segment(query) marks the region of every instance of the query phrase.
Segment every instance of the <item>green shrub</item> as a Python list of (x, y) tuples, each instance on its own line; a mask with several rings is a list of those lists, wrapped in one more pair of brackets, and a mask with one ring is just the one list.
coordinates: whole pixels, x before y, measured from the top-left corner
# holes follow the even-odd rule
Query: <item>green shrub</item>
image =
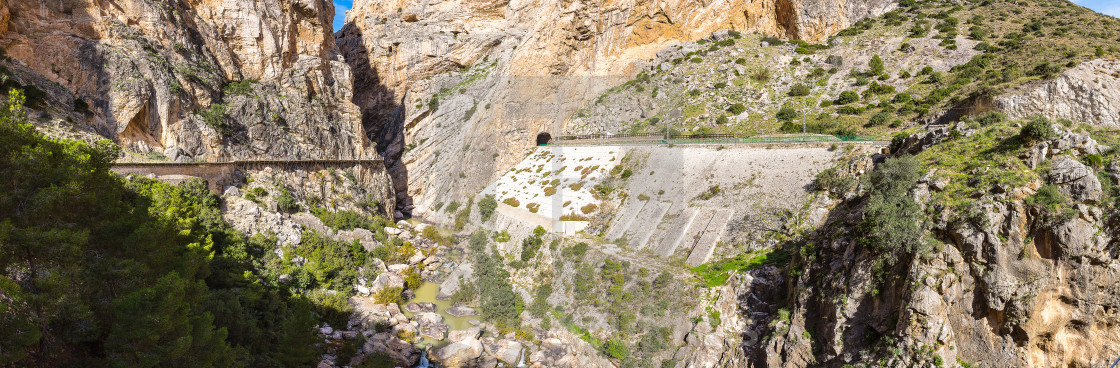
[(199, 114), (206, 125), (217, 132), (220, 136), (229, 136), (232, 132), (232, 128), (226, 121), (226, 117), (225, 113), (226, 105), (220, 104), (211, 104), (208, 108), (201, 110)]
[(470, 215), (473, 205), (473, 197), (468, 199), (468, 203), (459, 211), (455, 213), (454, 219), (455, 221), (454, 226), (454, 230), (458, 231), (463, 229), (469, 221)]
[(384, 287), (372, 296), (373, 300), (379, 304), (399, 304), (404, 302), (403, 295), (402, 297), (403, 288), (397, 287)]
[(713, 329), (717, 327), (721, 324), (721, 312), (714, 309), (708, 312), (708, 320), (709, 326)]
[(1003, 123), (1007, 120), (1007, 116), (1003, 113), (994, 111), (984, 114), (977, 118), (977, 122), (982, 126), (986, 126)]
[(538, 236), (534, 235), (523, 239), (522, 246), (522, 250), (520, 256), (521, 262), (528, 262), (535, 257), (538, 251), (543, 244), (543, 240)]
[(1060, 191), (1056, 185), (1049, 184), (1042, 187), (1031, 197), (1027, 199), (1026, 203), (1031, 206), (1039, 210), (1041, 220), (1036, 224), (1036, 228), (1052, 228), (1068, 221), (1076, 217), (1078, 213), (1069, 197)]
[(477, 287), (474, 283), (468, 282), (460, 276), (459, 283), (459, 287), (451, 296), (450, 300), (453, 304), (462, 303), (469, 303), (473, 301), (477, 294)]
[(561, 252), (562, 255), (567, 258), (572, 258), (576, 260), (582, 260), (587, 251), (589, 247), (588, 243), (580, 242), (572, 246), (564, 248)]
[(286, 187), (281, 187), (281, 195), (277, 199), (277, 206), (280, 211), (284, 213), (293, 213), (301, 211), (301, 207)]
[(853, 91), (843, 91), (834, 102), (837, 105), (844, 105), (858, 101), (860, 98), (859, 94)]
[(871, 117), (868, 122), (868, 126), (880, 126), (886, 124), (893, 118), (892, 114), (885, 112), (879, 112)]
[(624, 342), (614, 339), (610, 339), (604, 344), (603, 351), (606, 355), (616, 359), (626, 359), (629, 355), (629, 351)]
[(771, 77), (771, 73), (770, 69), (763, 67), (754, 70), (751, 75), (751, 78), (757, 81), (762, 82), (768, 81)]
[(741, 103), (734, 103), (726, 110), (730, 113), (734, 115), (738, 115), (746, 111), (746, 107)]
[(354, 211), (348, 210), (333, 212), (327, 210), (323, 208), (313, 207), (310, 212), (321, 220), (324, 225), (337, 231), (344, 230), (351, 230), (357, 228), (363, 228), (378, 233), (383, 233), (383, 229), (387, 223), (379, 216), (368, 216)]
[(783, 106), (776, 115), (777, 120), (783, 122), (791, 122), (799, 116), (799, 113), (793, 108), (789, 106)]
[[(704, 282), (705, 287), (715, 287), (724, 285), (729, 278), (734, 274), (751, 270), (765, 265), (776, 264), (783, 264), (789, 261), (790, 253), (780, 250), (772, 250), (769, 249), (742, 254), (731, 258), (705, 263), (690, 270)], [(661, 289), (673, 278), (666, 273), (662, 273), (651, 285), (656, 289)]]
[(1031, 71), (1028, 75), (1034, 76), (1038, 76), (1047, 79), (1056, 77), (1058, 73), (1062, 72), (1062, 67), (1055, 63), (1049, 61), (1045, 61), (1036, 65)]
[(856, 183), (856, 179), (841, 174), (840, 170), (836, 167), (832, 167), (817, 174), (815, 181), (816, 187), (820, 190), (825, 191), (834, 195), (841, 195), (852, 189)]
[(487, 195), (478, 203), (480, 217), (483, 222), (488, 221), (492, 216), (497, 207), (497, 201), (493, 195)]
[(1049, 119), (1042, 116), (1033, 117), (1031, 121), (1024, 124), (1020, 131), (1020, 137), (1026, 142), (1048, 140), (1056, 134)]
[(787, 94), (792, 97), (808, 96), (811, 92), (811, 87), (802, 83), (798, 83), (791, 87)]
[(880, 56), (876, 54), (872, 58), (869, 62), (869, 69), (868, 74), (873, 75), (879, 75), (883, 73), (884, 69), (884, 65), (883, 61)]
[(237, 82), (232, 82), (226, 85), (224, 89), (224, 92), (229, 95), (246, 95), (252, 92), (252, 85), (259, 82), (255, 79), (249, 79)]
[(881, 276), (883, 271), (892, 266), (905, 257), (923, 252), (921, 239), (923, 215), (922, 210), (909, 194), (910, 188), (914, 185), (922, 174), (921, 164), (913, 157), (907, 155), (889, 159), (881, 164), (867, 176), (868, 194), (859, 228), (862, 244), (875, 250), (878, 254), (875, 266), (876, 275)]
[(871, 93), (877, 95), (891, 94), (895, 92), (895, 87), (887, 84), (880, 84), (876, 82), (872, 82), (867, 90)]
[(496, 242), (503, 243), (507, 242), (511, 239), (511, 235), (506, 230), (502, 230), (502, 231), (494, 233), (493, 238)]

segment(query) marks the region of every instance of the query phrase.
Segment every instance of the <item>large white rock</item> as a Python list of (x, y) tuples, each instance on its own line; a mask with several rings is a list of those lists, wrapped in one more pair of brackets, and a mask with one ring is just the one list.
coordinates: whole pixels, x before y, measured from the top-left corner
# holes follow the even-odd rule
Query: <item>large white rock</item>
[(476, 338), (470, 338), (460, 339), (434, 351), (431, 356), (432, 360), (440, 363), (447, 367), (462, 367), (466, 366), (472, 361), (477, 358), (483, 353), (484, 349), (481, 342)]

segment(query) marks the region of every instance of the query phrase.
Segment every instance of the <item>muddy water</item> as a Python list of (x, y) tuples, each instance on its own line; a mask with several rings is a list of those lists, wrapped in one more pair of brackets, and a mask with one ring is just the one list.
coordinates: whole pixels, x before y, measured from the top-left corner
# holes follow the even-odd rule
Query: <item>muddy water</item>
[[(407, 302), (414, 303), (429, 302), (436, 305), (437, 313), (443, 316), (444, 323), (448, 325), (449, 330), (462, 330), (474, 327), (468, 321), (480, 318), (476, 315), (472, 316), (455, 317), (445, 312), (454, 305), (449, 301), (435, 299), (438, 292), (439, 284), (435, 283), (425, 282), (422, 286), (414, 291), (415, 297)], [(436, 347), (441, 346), (447, 343), (446, 341), (438, 341), (428, 338), (424, 338), (417, 346), (431, 346)], [(411, 318), (415, 314), (402, 308), (402, 312)]]

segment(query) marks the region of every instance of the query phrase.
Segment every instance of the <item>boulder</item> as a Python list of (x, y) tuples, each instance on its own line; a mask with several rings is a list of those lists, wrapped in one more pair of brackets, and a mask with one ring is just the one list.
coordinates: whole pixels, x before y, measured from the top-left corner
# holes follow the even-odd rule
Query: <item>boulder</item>
[(435, 304), (428, 302), (421, 302), (419, 303), (410, 303), (405, 306), (406, 310), (413, 313), (433, 313), (437, 311)]
[(720, 41), (725, 40), (731, 38), (730, 31), (726, 29), (722, 29), (715, 32), (711, 34), (712, 35), (708, 38), (712, 41)]
[(448, 335), (448, 341), (453, 342), (464, 341), (472, 339), (478, 339), (481, 335), (482, 331), (478, 328), (470, 328), (463, 330), (457, 330), (451, 331)]
[(399, 274), (403, 274), (407, 272), (408, 270), (412, 269), (412, 266), (408, 264), (393, 264), (395, 265), (390, 265), (387, 267), (390, 272)]
[(404, 277), (396, 273), (390, 272), (380, 273), (370, 286), (370, 293), (376, 293), (385, 288), (404, 288)]
[(454, 341), (441, 348), (434, 350), (431, 355), (431, 359), (442, 364), (447, 367), (462, 367), (467, 366), (474, 360), (481, 356), (484, 350), (480, 341), (476, 338), (470, 338)]
[(419, 326), (420, 335), (438, 340), (444, 339), (448, 331), (448, 326), (443, 323), (443, 316), (436, 313), (419, 313), (414, 317)]
[(1103, 194), (1102, 186), (1094, 172), (1091, 168), (1069, 157), (1064, 156), (1054, 159), (1049, 176), (1049, 182), (1058, 186), (1062, 192), (1070, 196), (1073, 201), (1081, 203), (1091, 204), (1099, 202)]
[(406, 366), (415, 366), (418, 362), (420, 358), (420, 351), (410, 343), (402, 340), (391, 333), (386, 332), (371, 335), (362, 349), (367, 352), (382, 352), (387, 354), (398, 364)]
[(450, 298), (459, 288), (461, 282), (470, 282), (473, 275), (473, 266), (469, 263), (464, 263), (457, 266), (448, 276), (446, 280), (440, 284), (437, 299), (444, 300), (450, 299)]
[(470, 316), (474, 315), (478, 315), (477, 311), (469, 307), (463, 306), (454, 306), (454, 307), (447, 309), (446, 312), (451, 315), (457, 317)]
[(410, 257), (408, 261), (410, 265), (414, 265), (421, 264), (427, 257), (421, 252), (417, 251), (412, 257)]
[(1076, 218), (1059, 225), (1052, 229), (1054, 243), (1053, 256), (1056, 258), (1069, 258), (1081, 256), (1091, 251), (1094, 240), (1095, 227), (1084, 219)]
[(420, 333), (418, 325), (414, 323), (404, 323), (400, 324), (393, 325), (392, 331), (395, 336), (413, 336), (417, 337), (420, 336)]
[(507, 339), (496, 340), (492, 338), (484, 338), (482, 342), (486, 352), (499, 360), (509, 365), (515, 365), (520, 362), (521, 355), (523, 351), (523, 345), (519, 342)]

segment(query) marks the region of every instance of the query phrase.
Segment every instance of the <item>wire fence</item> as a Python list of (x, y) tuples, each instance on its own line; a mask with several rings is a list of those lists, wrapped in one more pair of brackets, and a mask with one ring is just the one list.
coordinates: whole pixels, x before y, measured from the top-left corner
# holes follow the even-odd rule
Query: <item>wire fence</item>
[(869, 135), (814, 135), (792, 136), (744, 136), (732, 134), (719, 134), (669, 135), (654, 133), (644, 133), (640, 134), (605, 134), (569, 135), (560, 137), (544, 145), (594, 145), (611, 143), (620, 144), (713, 144), (790, 143), (839, 142), (883, 142), (884, 140), (877, 136)]

